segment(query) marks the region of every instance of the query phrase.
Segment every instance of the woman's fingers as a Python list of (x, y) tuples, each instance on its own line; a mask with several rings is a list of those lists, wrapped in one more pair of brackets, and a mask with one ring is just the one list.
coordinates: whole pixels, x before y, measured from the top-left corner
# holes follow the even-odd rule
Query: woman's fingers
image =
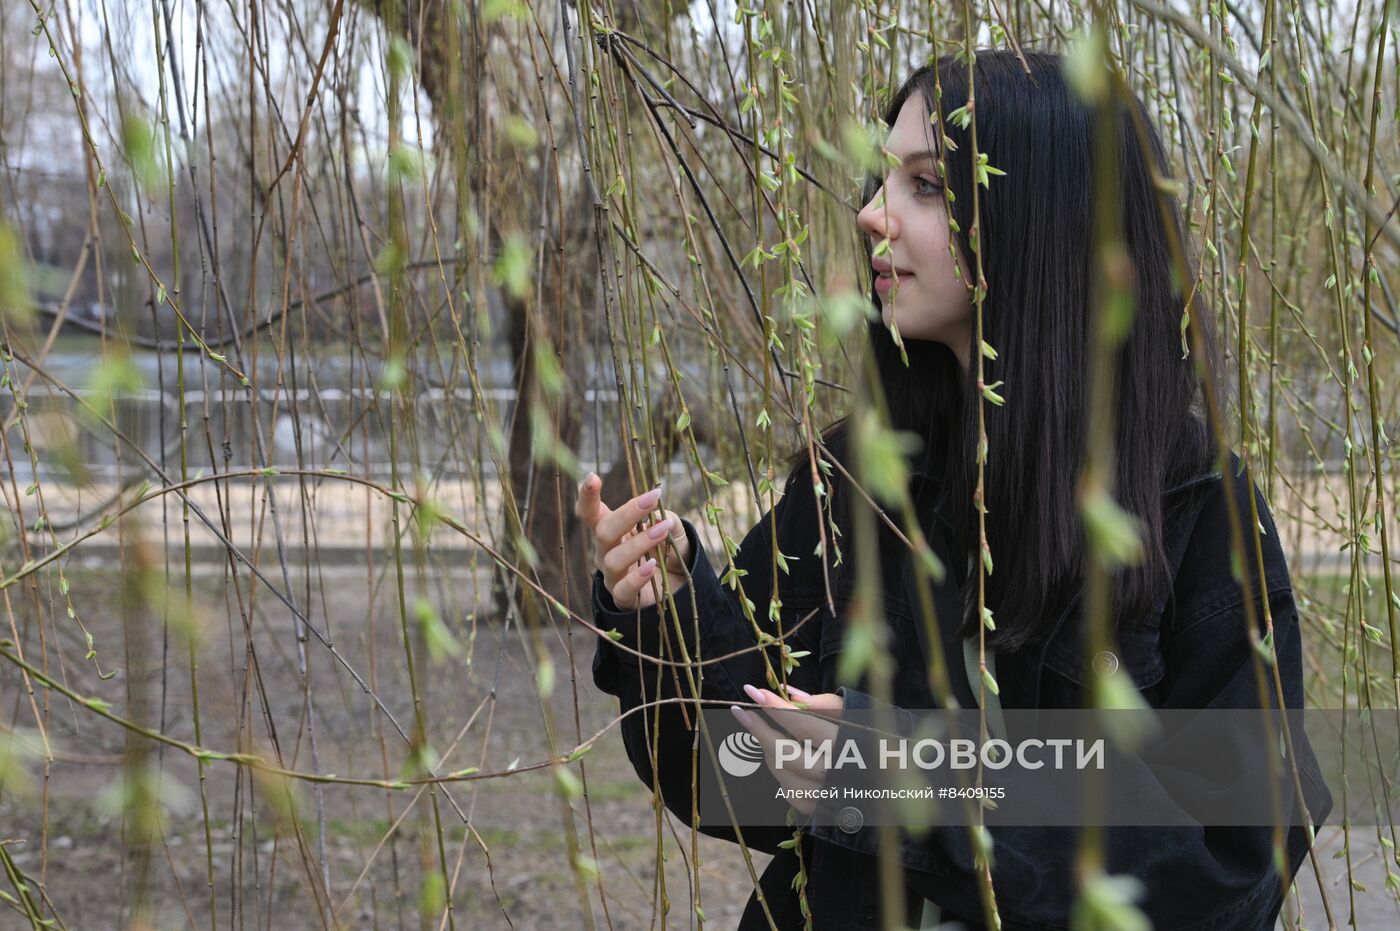
[(630, 566), (638, 562), (661, 546), (679, 522), (675, 515), (668, 513), (667, 517), (624, 539), (604, 555), (602, 568), (605, 574), (620, 575)]
[(638, 605), (643, 587), (648, 585), (655, 571), (657, 561), (653, 558), (627, 572), (612, 586), (611, 593), (615, 604), (622, 609), (630, 609)]
[[(764, 749), (765, 763), (784, 789), (796, 790), (817, 788), (825, 784), (827, 770), (819, 764), (809, 769), (802, 758), (785, 761), (782, 767), (777, 766), (777, 739), (790, 736), (814, 746), (835, 738), (839, 732), (836, 722), (822, 720), (810, 714), (784, 714), (775, 722), (790, 733), (785, 733), (758, 713), (731, 706), (732, 713), (760, 742)], [(844, 699), (839, 694), (831, 693), (812, 695), (789, 687), (789, 691), (806, 697), (805, 704), (815, 711), (831, 714), (843, 711)], [(794, 711), (797, 707), (769, 690), (746, 685), (745, 690), (757, 704), (767, 709)], [(792, 798), (789, 803), (805, 815), (815, 810), (815, 799)]]
[[(768, 689), (746, 684), (743, 689), (755, 702), (770, 710), (784, 712), (774, 718), (793, 738), (818, 743), (834, 739), (837, 735), (838, 725), (834, 719), (840, 717), (845, 702), (840, 695), (835, 693), (823, 693), (815, 696), (802, 692), (806, 697), (801, 708)], [(790, 686), (789, 691), (796, 694), (801, 691)]]
[[(689, 546), (679, 516), (667, 510), (661, 519), (638, 530), (638, 525), (647, 521), (659, 505), (661, 489), (657, 487), (633, 498), (615, 510), (608, 507), (601, 499), (602, 480), (590, 471), (580, 484), (575, 507), (576, 515), (592, 531), (595, 541), (595, 566), (602, 572), (604, 583), (619, 607), (630, 607), (636, 604), (642, 588), (648, 585), (660, 558), (666, 558), (666, 571), (675, 576), (678, 562), (682, 572), (688, 560)], [(668, 549), (662, 549), (669, 537), (673, 545)], [(650, 568), (642, 561), (652, 555)]]
[(580, 485), (576, 502), (576, 514), (591, 531), (610, 510), (601, 500), (602, 479), (590, 470)]
[(763, 716), (754, 711), (731, 705), (731, 712), (759, 741), (763, 748), (765, 764), (782, 786), (787, 789), (808, 790), (819, 787), (824, 783), (825, 771), (810, 772), (801, 765), (801, 759), (784, 761), (784, 765), (780, 767), (777, 762), (777, 741), (781, 738), (789, 738), (789, 735), (772, 726)]
[(601, 551), (605, 553), (613, 549), (636, 524), (643, 522), (656, 507), (660, 499), (661, 488), (657, 487), (632, 499), (618, 508), (602, 515), (593, 526), (595, 538)]

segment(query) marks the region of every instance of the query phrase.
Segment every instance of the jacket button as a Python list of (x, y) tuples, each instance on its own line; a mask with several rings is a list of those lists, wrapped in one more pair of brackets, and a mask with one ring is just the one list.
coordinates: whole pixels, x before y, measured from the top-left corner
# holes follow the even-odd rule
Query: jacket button
[(1116, 655), (1109, 651), (1101, 651), (1094, 658), (1092, 662), (1092, 668), (1099, 674), (1105, 676), (1112, 676), (1118, 669), (1119, 665), (1119, 661)]

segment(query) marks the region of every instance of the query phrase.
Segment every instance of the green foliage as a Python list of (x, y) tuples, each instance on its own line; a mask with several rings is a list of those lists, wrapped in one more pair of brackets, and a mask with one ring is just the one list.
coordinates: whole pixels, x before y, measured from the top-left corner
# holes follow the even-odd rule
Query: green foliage
[(18, 329), (27, 329), (32, 321), (31, 297), (28, 284), (28, 268), (19, 238), (10, 225), (0, 219), (0, 316), (10, 325)]
[(1087, 104), (1096, 105), (1109, 92), (1109, 78), (1107, 68), (1107, 36), (1101, 28), (1095, 27), (1081, 33), (1073, 42), (1067, 55), (1066, 70), (1070, 84)]
[(882, 424), (872, 412), (864, 411), (853, 418), (856, 458), (858, 473), (866, 486), (877, 499), (891, 505), (901, 503), (908, 492), (908, 457), (918, 450), (921, 441), (913, 434), (890, 430)]
[(515, 299), (523, 299), (528, 293), (532, 276), (533, 255), (524, 237), (518, 234), (511, 234), (502, 245), (502, 250), (492, 269), (493, 282), (506, 290)]
[(1081, 514), (1090, 547), (1096, 558), (1107, 566), (1136, 565), (1144, 558), (1138, 518), (1121, 509), (1109, 494), (1101, 490), (1088, 494), (1081, 504)]
[(156, 148), (157, 138), (152, 123), (135, 112), (129, 110), (121, 118), (122, 148), (136, 180), (148, 193), (157, 190), (163, 183), (163, 173), (158, 160)]
[(439, 664), (447, 659), (461, 656), (461, 647), (441, 617), (436, 607), (430, 599), (420, 595), (414, 600), (414, 615), (430, 659), (435, 664)]
[(1071, 922), (1076, 931), (1151, 931), (1151, 922), (1134, 903), (1144, 897), (1145, 890), (1140, 880), (1129, 875), (1113, 876), (1100, 873), (1092, 876), (1082, 886), (1072, 912)]
[(37, 731), (27, 728), (14, 728), (0, 731), (0, 794), (33, 800), (37, 787), (31, 771), (41, 762), (44, 752), (43, 740)]

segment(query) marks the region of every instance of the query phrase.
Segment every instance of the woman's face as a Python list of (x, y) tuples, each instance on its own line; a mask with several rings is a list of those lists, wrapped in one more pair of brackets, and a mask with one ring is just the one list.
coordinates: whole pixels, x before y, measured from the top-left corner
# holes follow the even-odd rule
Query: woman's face
[(893, 319), (902, 338), (938, 341), (950, 346), (966, 370), (974, 327), (967, 267), (960, 251), (957, 259), (963, 275), (955, 278), (942, 180), (937, 171), (936, 156), (930, 149), (936, 128), (929, 123), (930, 114), (921, 94), (914, 92), (903, 105), (886, 141), (886, 149), (901, 159), (902, 166), (890, 169), (879, 192), (860, 211), (856, 220), (875, 248), (888, 237), (889, 250), (871, 260), (886, 325)]

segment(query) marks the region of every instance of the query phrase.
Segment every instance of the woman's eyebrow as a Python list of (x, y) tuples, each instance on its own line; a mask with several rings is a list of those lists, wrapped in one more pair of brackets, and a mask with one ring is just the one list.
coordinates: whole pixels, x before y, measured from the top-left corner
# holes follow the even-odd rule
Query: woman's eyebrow
[(911, 153), (906, 156), (900, 157), (901, 163), (904, 167), (908, 167), (925, 162), (932, 162), (935, 158), (935, 154), (928, 150)]

